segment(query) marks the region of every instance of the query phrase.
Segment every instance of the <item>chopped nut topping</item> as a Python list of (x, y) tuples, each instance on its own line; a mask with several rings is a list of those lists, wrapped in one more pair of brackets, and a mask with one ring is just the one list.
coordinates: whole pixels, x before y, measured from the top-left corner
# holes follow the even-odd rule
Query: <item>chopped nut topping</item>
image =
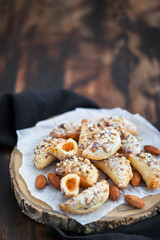
[(83, 185), (83, 180), (87, 181), (86, 182), (86, 187), (88, 183), (88, 187), (89, 186), (93, 185), (98, 180), (99, 174), (98, 170), (92, 165), (89, 159), (86, 159), (82, 157), (79, 157), (75, 155), (67, 159), (67, 158), (62, 161), (58, 164), (55, 166), (57, 166), (56, 170), (56, 174), (60, 176), (64, 176), (66, 174), (70, 173), (74, 173), (78, 175), (81, 179), (81, 185)]

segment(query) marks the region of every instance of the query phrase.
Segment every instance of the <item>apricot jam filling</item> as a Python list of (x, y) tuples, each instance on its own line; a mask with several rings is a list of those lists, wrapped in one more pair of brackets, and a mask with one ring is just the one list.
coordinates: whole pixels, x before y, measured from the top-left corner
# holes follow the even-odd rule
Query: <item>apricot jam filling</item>
[(70, 179), (68, 179), (66, 183), (66, 185), (69, 191), (73, 191), (76, 187), (76, 179), (72, 178)]
[(64, 144), (62, 148), (62, 149), (66, 151), (70, 151), (74, 150), (74, 144), (72, 142), (68, 142)]

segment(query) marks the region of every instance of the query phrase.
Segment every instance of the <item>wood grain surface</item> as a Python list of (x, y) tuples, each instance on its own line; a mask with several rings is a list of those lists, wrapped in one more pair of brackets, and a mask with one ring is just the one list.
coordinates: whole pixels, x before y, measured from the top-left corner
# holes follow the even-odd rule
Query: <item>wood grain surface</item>
[(1, 0), (0, 15), (0, 96), (7, 92), (20, 92), (26, 90), (43, 89), (47, 89), (51, 87), (64, 87), (89, 97), (96, 101), (102, 107), (106, 107), (110, 108), (118, 106), (129, 110), (134, 113), (138, 112), (144, 116), (150, 121), (159, 126), (160, 122), (160, 10), (160, 0), (122, 0), (118, 1), (106, 0), (97, 1), (93, 0), (86, 1), (82, 0), (69, 1), (63, 0), (62, 1), (40, 0), (33, 1), (29, 0)]
[(22, 154), (18, 151), (16, 147), (15, 147), (12, 153), (10, 163), (10, 173), (12, 185), (12, 189), (13, 189), (19, 206), (22, 210), (24, 214), (25, 214), (36, 221), (50, 226), (56, 226), (62, 230), (69, 231), (77, 233), (86, 234), (91, 234), (104, 231), (111, 229), (115, 229), (122, 226), (127, 226), (135, 223), (152, 217), (157, 215), (157, 210), (160, 206), (160, 193), (152, 196), (147, 196), (143, 198), (144, 203), (145, 205), (143, 209), (137, 209), (127, 203), (122, 204), (118, 206), (111, 211), (96, 222), (92, 222), (83, 226), (79, 223), (66, 215), (53, 210), (49, 205), (42, 201), (32, 196), (28, 189), (26, 184), (22, 177), (19, 173), (19, 169), (22, 164)]
[[(52, 87), (63, 87), (74, 91), (90, 98), (97, 102), (100, 106), (109, 108), (118, 107), (125, 108), (133, 113), (138, 112), (145, 117), (160, 129), (160, 10), (160, 0), (121, 0), (117, 1), (107, 0), (95, 1), (97, 0), (76, 0), (72, 1), (62, 0), (0, 0), (0, 96), (9, 92), (17, 92), (28, 91), (38, 89), (48, 89)], [(22, 233), (27, 231), (27, 234), (23, 234), (23, 240), (36, 239), (51, 239), (46, 233), (45, 227), (40, 224), (36, 223), (21, 213), (13, 194), (10, 189), (10, 184), (8, 168), (9, 162), (9, 152), (1, 148), (0, 154), (3, 173), (0, 177), (0, 181), (2, 194), (0, 208), (1, 215), (0, 222), (0, 238), (7, 240), (21, 239)]]

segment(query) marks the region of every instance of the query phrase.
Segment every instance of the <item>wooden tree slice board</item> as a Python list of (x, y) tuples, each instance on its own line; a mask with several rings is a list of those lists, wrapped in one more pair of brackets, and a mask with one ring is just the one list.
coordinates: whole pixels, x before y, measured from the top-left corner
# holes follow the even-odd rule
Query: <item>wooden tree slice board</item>
[(12, 153), (10, 163), (10, 172), (12, 187), (14, 191), (17, 201), (24, 214), (28, 215), (32, 219), (39, 222), (50, 226), (55, 225), (60, 228), (64, 230), (71, 231), (79, 233), (87, 233), (85, 234), (97, 232), (104, 231), (109, 228), (116, 228), (123, 225), (128, 225), (151, 217), (157, 214), (157, 209), (160, 205), (160, 194), (144, 197), (145, 207), (142, 209), (137, 209), (127, 204), (122, 204), (117, 207), (110, 212), (102, 218), (96, 222), (91, 223), (84, 226), (72, 219), (67, 216), (62, 214), (55, 211), (48, 205), (40, 200), (37, 199), (31, 195), (29, 191), (25, 182), (22, 177), (19, 173), (19, 169), (22, 163), (22, 156), (20, 152), (15, 147)]

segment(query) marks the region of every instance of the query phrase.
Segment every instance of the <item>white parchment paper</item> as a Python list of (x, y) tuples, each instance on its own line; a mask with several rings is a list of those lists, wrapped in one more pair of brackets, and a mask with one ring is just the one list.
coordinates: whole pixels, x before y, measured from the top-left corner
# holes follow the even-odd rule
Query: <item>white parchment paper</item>
[[(160, 148), (160, 132), (152, 125), (145, 119), (138, 114), (134, 115), (125, 110), (119, 108), (111, 109), (88, 109), (78, 108), (73, 111), (68, 112), (53, 118), (46, 120), (38, 122), (35, 127), (30, 128), (17, 131), (18, 139), (17, 147), (22, 154), (22, 164), (19, 170), (19, 172), (23, 178), (26, 183), (31, 195), (45, 202), (49, 205), (55, 210), (63, 213), (59, 208), (58, 205), (66, 200), (62, 194), (60, 190), (55, 189), (51, 184), (47, 185), (44, 189), (38, 190), (35, 186), (35, 178), (40, 174), (44, 174), (47, 178), (47, 173), (55, 171), (55, 167), (56, 161), (49, 166), (42, 170), (37, 169), (33, 163), (35, 145), (39, 143), (41, 139), (48, 136), (50, 131), (54, 128), (65, 122), (80, 123), (82, 119), (87, 118), (93, 121), (101, 117), (114, 116), (120, 117), (122, 116), (129, 120), (133, 122), (137, 125), (139, 134), (142, 138), (141, 145), (143, 150), (143, 145), (152, 145), (156, 147)], [(120, 191), (121, 192), (120, 196), (118, 200), (114, 202), (109, 199), (98, 209), (92, 213), (81, 215), (69, 214), (65, 213), (67, 215), (74, 219), (83, 225), (93, 222), (98, 220), (119, 205), (125, 202), (123, 195), (126, 194), (132, 194), (142, 198), (142, 197), (150, 195), (154, 195), (160, 193), (160, 188), (156, 190), (151, 191), (150, 192), (143, 181), (138, 187), (133, 187), (129, 184), (127, 188)], [(102, 179), (106, 176), (101, 172), (101, 176), (100, 179)], [(110, 180), (106, 180), (110, 183), (109, 184), (113, 182)]]

